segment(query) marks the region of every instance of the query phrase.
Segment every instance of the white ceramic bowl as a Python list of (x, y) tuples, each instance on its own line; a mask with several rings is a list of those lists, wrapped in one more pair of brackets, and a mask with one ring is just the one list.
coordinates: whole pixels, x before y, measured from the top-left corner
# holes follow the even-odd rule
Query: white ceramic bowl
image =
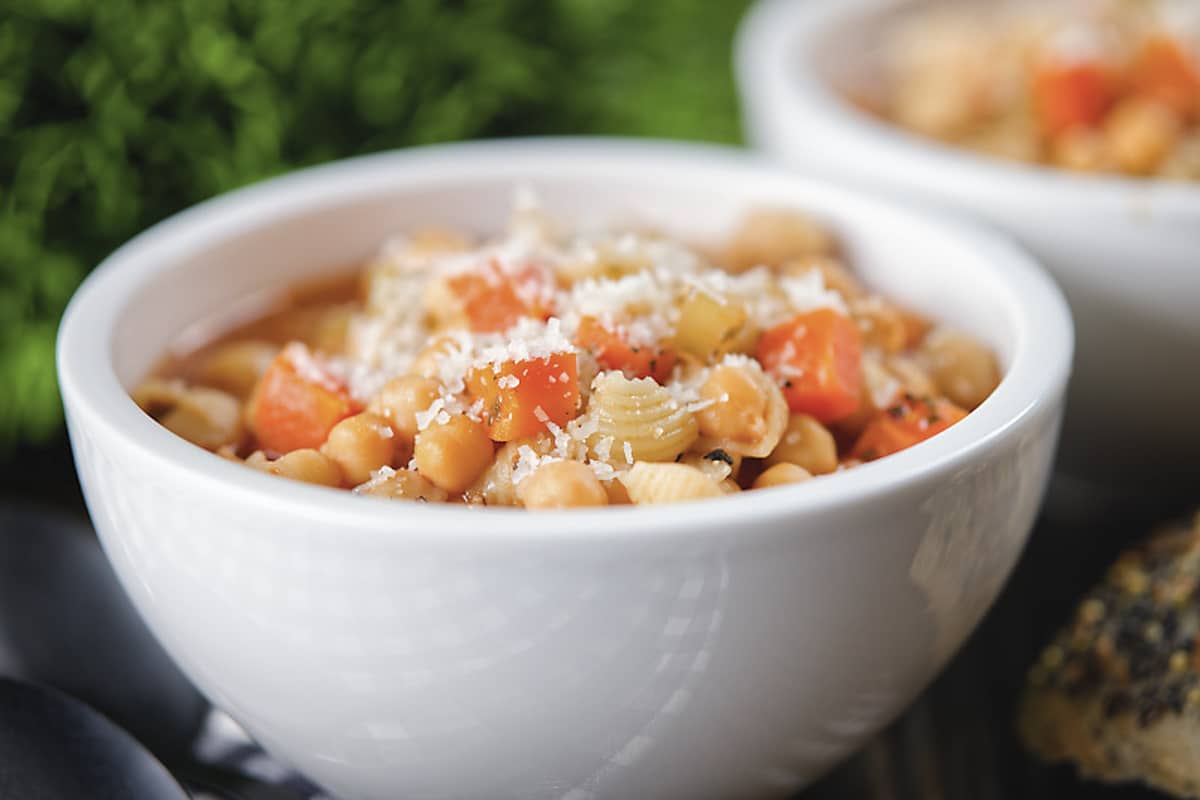
[(1169, 489), (1188, 484), (1194, 493), (1196, 456), (1200, 451), (1200, 206), (1200, 187), (1174, 182), (1087, 176), (996, 160), (912, 135), (867, 115), (846, 102), (834, 87), (861, 85), (879, 70), (877, 38), (889, 22), (914, 4), (905, 0), (764, 0), (750, 12), (739, 31), (736, 62), (748, 138), (768, 154), (806, 170), (913, 201), (927, 201), (974, 215), (1015, 235), (1047, 267), (1064, 290), (1074, 314), (1078, 345), (1063, 434), (1061, 467), (1110, 493), (1117, 487)]
[[(1068, 309), (1054, 286), (1024, 254), (989, 234), (790, 175), (735, 152), (696, 146), (621, 142), (536, 140), (449, 146), (368, 157), (300, 172), (205, 203), (160, 224), (121, 248), (93, 273), (71, 303), (59, 334), (59, 375), (81, 481), (101, 540), (126, 588), (164, 646), (211, 699), (238, 719), (269, 749), (346, 798), (693, 798), (783, 794), (808, 781), (892, 718), (934, 675), (992, 602), (1031, 529), (1052, 460), (1073, 344)], [(803, 485), (675, 507), (546, 513), (395, 504), (268, 477), (208, 454), (165, 431), (136, 408), (126, 394), (183, 329), (246, 296), (364, 258), (388, 235), (414, 224), (439, 223), (486, 231), (502, 226), (516, 182), (530, 182), (556, 218), (648, 220), (684, 235), (717, 237), (753, 205), (786, 204), (811, 209), (841, 233), (867, 281), (904, 302), (969, 330), (996, 348), (1008, 372), (993, 396), (953, 429), (893, 457)]]

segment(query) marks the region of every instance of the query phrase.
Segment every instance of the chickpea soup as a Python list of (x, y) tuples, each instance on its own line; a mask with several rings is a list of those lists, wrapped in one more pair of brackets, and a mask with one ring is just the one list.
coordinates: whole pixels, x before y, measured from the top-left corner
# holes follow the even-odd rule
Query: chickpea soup
[(294, 290), (279, 308), (168, 361), (133, 392), (135, 401), (166, 428), (200, 446), (258, 471), (380, 498), (536, 509), (675, 502), (806, 481), (895, 453), (944, 431), (985, 400), (1000, 379), (990, 350), (965, 335), (933, 324), (862, 286), (829, 232), (799, 212), (766, 209), (749, 215), (728, 243), (706, 251), (647, 230), (563, 234), (532, 204), (521, 202), (505, 235), (481, 242), (460, 231), (421, 230), (388, 242), (354, 279)]
[(882, 92), (875, 98), (861, 98), (869, 109), (914, 132), (991, 155), (1072, 170), (1200, 181), (1200, 4), (1193, 0), (1065, 0), (1061, 2), (1021, 2), (948, 4), (913, 12), (890, 28), (883, 41)]

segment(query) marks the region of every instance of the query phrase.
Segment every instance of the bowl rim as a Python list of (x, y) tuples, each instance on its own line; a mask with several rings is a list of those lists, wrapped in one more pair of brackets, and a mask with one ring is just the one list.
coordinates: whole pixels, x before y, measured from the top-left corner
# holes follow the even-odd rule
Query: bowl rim
[[(742, 97), (763, 109), (760, 114), (787, 114), (791, 123), (823, 126), (833, 130), (845, 149), (886, 161), (909, 176), (936, 175), (934, 180), (917, 180), (925, 185), (936, 184), (967, 196), (987, 196), (988, 203), (998, 203), (997, 189), (1014, 204), (1027, 205), (1030, 198), (1039, 198), (1039, 207), (1057, 205), (1081, 216), (1096, 213), (1127, 215), (1131, 209), (1150, 207), (1163, 216), (1200, 217), (1200, 185), (1187, 181), (1132, 177), (1118, 174), (1083, 174), (1045, 165), (1000, 159), (920, 135), (873, 116), (851, 104), (812, 68), (813, 51), (826, 36), (866, 15), (882, 12), (903, 4), (906, 0), (839, 0), (835, 2), (791, 2), (787, 0), (758, 0), (742, 19), (735, 38), (734, 61)], [(749, 126), (752, 114), (743, 116)]]
[[(1070, 312), (1059, 289), (1036, 262), (1002, 235), (937, 212), (917, 212), (865, 194), (796, 175), (746, 151), (717, 145), (608, 138), (565, 137), (498, 140), (427, 146), (357, 157), (300, 170), (210, 199), (163, 220), (119, 247), (84, 280), (64, 313), (57, 340), (58, 377), (70, 427), (89, 426), (102, 433), (96, 444), (132, 450), (167, 480), (184, 480), (244, 506), (331, 524), (342, 536), (348, 527), (361, 536), (425, 535), (429, 538), (466, 537), (475, 541), (571, 541), (690, 537), (749, 527), (747, 521), (786, 520), (862, 503), (865, 498), (891, 494), (934, 475), (949, 475), (1017, 435), (1033, 419), (1058, 410), (1069, 374), (1074, 342)], [(1021, 329), (1006, 375), (986, 402), (951, 429), (901, 453), (797, 486), (747, 492), (711, 500), (660, 506), (530, 512), (520, 509), (482, 509), (436, 504), (371, 502), (346, 491), (282, 480), (222, 459), (170, 433), (137, 408), (115, 374), (111, 341), (117, 320), (139, 288), (192, 248), (337, 199), (362, 196), (426, 179), (447, 180), (503, 175), (522, 170), (571, 170), (583, 180), (604, 178), (618, 170), (750, 180), (788, 187), (852, 207), (846, 218), (890, 216), (931, 235), (981, 253), (972, 265), (1007, 290)]]

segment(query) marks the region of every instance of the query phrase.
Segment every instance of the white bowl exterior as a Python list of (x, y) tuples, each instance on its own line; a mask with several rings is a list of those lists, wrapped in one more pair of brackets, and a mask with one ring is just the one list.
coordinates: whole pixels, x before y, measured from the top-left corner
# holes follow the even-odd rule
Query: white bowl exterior
[(923, 201), (974, 215), (1015, 235), (1053, 274), (1071, 303), (1078, 343), (1064, 426), (1061, 466), (1074, 475), (1105, 484), (1191, 483), (1200, 442), (1200, 214), (1200, 188), (1185, 184), (1133, 179), (1086, 177), (988, 159), (912, 136), (854, 109), (830, 87), (823, 62), (868, 57), (873, 49), (850, 35), (864, 19), (868, 32), (900, 4), (899, 0), (840, 0), (836, 3), (763, 0), (750, 13), (739, 35), (737, 63), (747, 136), (758, 148), (790, 165), (907, 200)]
[[(1069, 318), (1054, 288), (1016, 252), (979, 232), (931, 223), (837, 190), (787, 177), (718, 151), (695, 147), (543, 143), (448, 148), (348, 162), (269, 183), (187, 212), (126, 246), (98, 270), (71, 305), (60, 336), (60, 376), (79, 473), (96, 527), (121, 580), (156, 635), (207, 695), (245, 725), (269, 749), (345, 798), (731, 797), (785, 795), (821, 772), (893, 717), (938, 670), (990, 605), (1017, 557), (1037, 511), (1052, 461), (1071, 346)], [(941, 304), (1000, 350), (1010, 373), (993, 397), (955, 428), (903, 454), (799, 487), (680, 507), (539, 515), (396, 505), (274, 479), (205, 454), (153, 424), (123, 395), (172, 337), (217, 307), (284, 279), (364, 256), (383, 235), (417, 221), (495, 228), (512, 180), (528, 177), (566, 217), (649, 213), (675, 231), (717, 230), (755, 201), (813, 206), (846, 234), (871, 280), (925, 304)]]

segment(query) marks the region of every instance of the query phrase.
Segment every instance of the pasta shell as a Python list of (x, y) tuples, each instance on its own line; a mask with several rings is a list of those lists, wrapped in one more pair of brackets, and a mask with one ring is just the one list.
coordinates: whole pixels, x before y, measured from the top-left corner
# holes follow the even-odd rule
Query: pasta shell
[(167, 381), (153, 379), (146, 381), (133, 392), (133, 399), (141, 408), (160, 422), (163, 426), (192, 443), (213, 451), (224, 445), (237, 443), (242, 437), (241, 405), (236, 398), (219, 390), (202, 387), (190, 387), (178, 380)]
[(720, 497), (726, 493), (721, 486), (695, 467), (679, 463), (659, 463), (637, 462), (632, 468), (621, 475), (619, 479), (624, 486), (633, 504), (659, 504)]
[(245, 398), (249, 396), (258, 380), (265, 371), (279, 350), (278, 346), (266, 341), (248, 340), (230, 342), (219, 347), (206, 354), (198, 364), (192, 376), (195, 381), (230, 393), (240, 398)]
[(618, 371), (601, 373), (594, 382), (587, 412), (595, 423), (595, 432), (587, 439), (592, 458), (615, 464), (631, 464), (644, 461), (672, 461), (691, 446), (699, 436), (698, 425), (694, 416), (663, 387), (648, 378), (630, 380)]

